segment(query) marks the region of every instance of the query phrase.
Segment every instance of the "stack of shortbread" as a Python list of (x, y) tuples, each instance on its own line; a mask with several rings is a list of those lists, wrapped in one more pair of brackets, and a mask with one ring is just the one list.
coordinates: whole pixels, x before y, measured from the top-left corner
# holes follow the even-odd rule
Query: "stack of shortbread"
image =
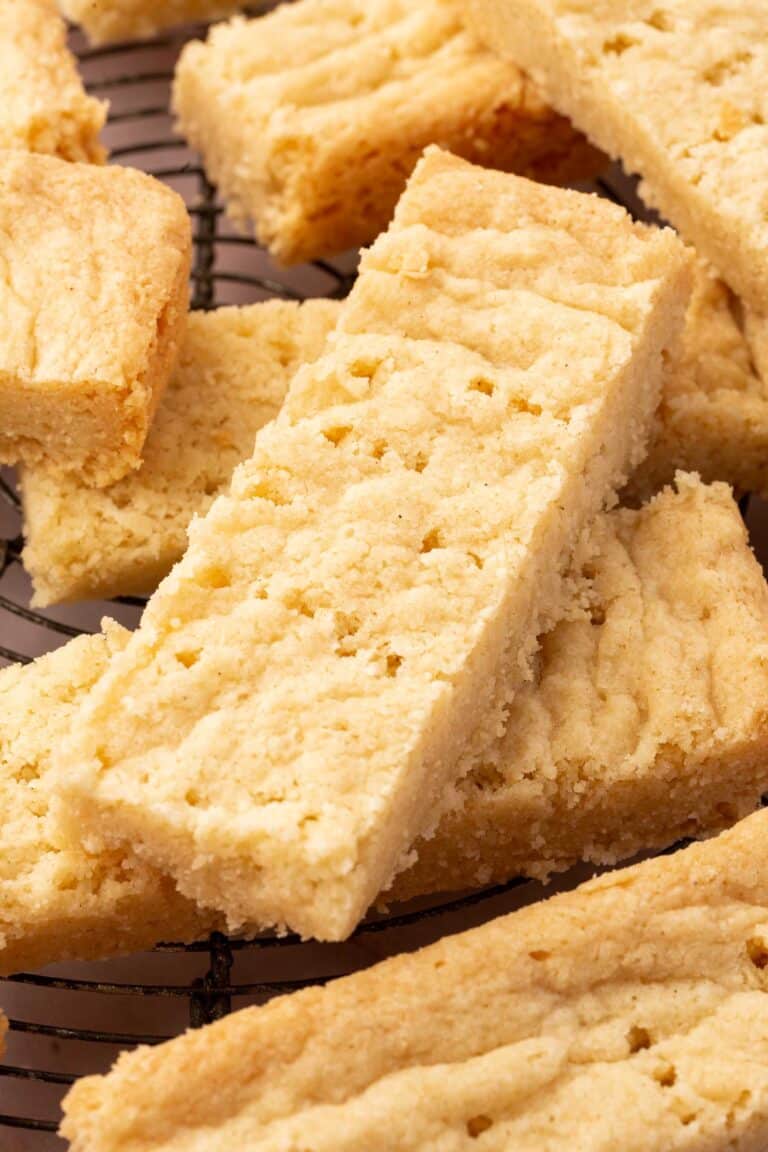
[[(248, 935), (270, 926), (333, 941), (348, 937), (372, 903), (619, 860), (720, 831), (712, 842), (607, 876), (551, 901), (343, 981), (237, 1015), (198, 1035), (122, 1058), (113, 1074), (74, 1087), (62, 1130), (77, 1152), (220, 1149), (690, 1149), (761, 1148), (768, 1137), (768, 813), (754, 812), (768, 786), (768, 593), (731, 490), (768, 492), (768, 131), (767, 18), (760, 3), (573, 4), (547, 0), (298, 0), (256, 20), (236, 17), (182, 51), (173, 95), (180, 129), (200, 151), (231, 212), (283, 261), (323, 257), (368, 242), (347, 301), (269, 302), (185, 317), (190, 224), (179, 198), (143, 174), (96, 164), (104, 110), (84, 94), (48, 0), (13, 0), (0, 50), (12, 63), (7, 116), (1, 107), (0, 459), (19, 464), (28, 565), (38, 605), (126, 593), (151, 595), (133, 635), (111, 622), (31, 664), (0, 672), (0, 970), (135, 950), (171, 934), (188, 941), (217, 928)], [(61, 7), (99, 42), (241, 7), (231, 3), (66, 0)], [(638, 224), (608, 200), (554, 186), (599, 173), (606, 152), (642, 176), (641, 193), (680, 230)], [(68, 82), (56, 87), (31, 48), (38, 34)]]

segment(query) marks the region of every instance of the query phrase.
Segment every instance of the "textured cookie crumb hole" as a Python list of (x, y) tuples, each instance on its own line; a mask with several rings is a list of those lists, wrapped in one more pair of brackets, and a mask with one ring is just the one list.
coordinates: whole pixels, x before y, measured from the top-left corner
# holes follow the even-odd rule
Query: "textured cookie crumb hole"
[(197, 807), (200, 803), (200, 794), (196, 789), (192, 788), (187, 790), (185, 793), (185, 802), (192, 807)]
[(262, 499), (277, 506), (284, 506), (292, 502), (283, 495), (275, 484), (266, 479), (254, 483), (249, 489), (247, 494), (249, 498), (256, 499)]
[(721, 802), (716, 805), (716, 811), (719, 817), (725, 822), (730, 825), (736, 822), (738, 818), (738, 811), (733, 804), (726, 802)]
[(746, 946), (747, 954), (751, 963), (760, 970), (764, 970), (768, 965), (768, 944), (760, 938), (756, 937), (752, 937), (747, 941)]
[(386, 440), (381, 439), (374, 442), (371, 453), (372, 457), (377, 460), (382, 459), (389, 446)]
[(467, 1120), (466, 1124), (466, 1128), (468, 1136), (473, 1139), (477, 1138), (493, 1126), (493, 1120), (489, 1117), (485, 1115), (478, 1115)]
[(604, 624), (606, 619), (606, 615), (604, 607), (598, 604), (599, 605), (593, 605), (590, 609), (590, 616), (591, 624), (595, 626), (600, 626)]
[(340, 612), (335, 612), (335, 629), (338, 642), (336, 648), (337, 655), (344, 657), (350, 657), (356, 655), (358, 648), (354, 638), (360, 627), (361, 621), (356, 615)]
[(674, 1085), (677, 1079), (676, 1068), (672, 1065), (664, 1065), (654, 1070), (653, 1077), (660, 1086), (665, 1087), (670, 1087)]
[(443, 546), (440, 533), (438, 529), (431, 529), (424, 537), (422, 541), (420, 550), (423, 555)]
[(199, 572), (197, 579), (198, 584), (202, 587), (213, 589), (219, 589), (228, 587), (230, 583), (229, 574), (222, 566), (210, 565)]
[(195, 651), (185, 651), (177, 652), (175, 655), (176, 660), (186, 668), (191, 668), (198, 662), (200, 654), (199, 650)]
[(337, 446), (348, 436), (351, 431), (351, 426), (338, 426), (324, 429), (323, 428), (322, 434), (328, 441)]
[(728, 79), (738, 73), (752, 58), (752, 52), (744, 51), (730, 58), (720, 61), (706, 69), (703, 74), (704, 81), (712, 86), (719, 87)]
[(627, 1034), (627, 1041), (630, 1053), (634, 1053), (649, 1048), (652, 1042), (649, 1031), (644, 1027), (633, 1025), (629, 1030)]
[(284, 602), (288, 608), (296, 611), (300, 614), (312, 620), (315, 615), (315, 610), (309, 602), (304, 592), (297, 590), (293, 590), (286, 595)]
[(30, 763), (21, 765), (12, 775), (15, 781), (21, 784), (30, 783), (39, 778), (40, 774), (37, 766)]
[(399, 669), (404, 659), (399, 655), (395, 653), (389, 653), (386, 658), (386, 672), (387, 676), (392, 677), (396, 676)]
[(466, 554), (474, 564), (477, 569), (482, 570), (484, 566), (484, 560), (479, 556), (475, 553), (470, 551)]
[(380, 361), (372, 359), (360, 359), (351, 363), (348, 368), (349, 374), (355, 378), (364, 378), (371, 380), (380, 366)]
[(609, 40), (604, 42), (602, 49), (605, 54), (620, 56), (630, 48), (638, 44), (637, 40), (625, 34), (621, 33)]
[(674, 25), (672, 18), (668, 13), (661, 9), (657, 9), (652, 12), (646, 21), (647, 25), (655, 28), (661, 31), (669, 31), (673, 29)]
[(495, 391), (495, 386), (493, 382), (483, 377), (477, 377), (470, 382), (469, 386), (469, 390), (481, 393), (489, 397), (493, 395)]
[(418, 473), (422, 473), (425, 469), (428, 462), (428, 458), (424, 452), (417, 452), (411, 465), (412, 469)]
[(533, 959), (537, 961), (542, 961), (547, 960), (550, 956), (550, 952), (546, 950), (533, 950), (529, 952), (529, 956)]

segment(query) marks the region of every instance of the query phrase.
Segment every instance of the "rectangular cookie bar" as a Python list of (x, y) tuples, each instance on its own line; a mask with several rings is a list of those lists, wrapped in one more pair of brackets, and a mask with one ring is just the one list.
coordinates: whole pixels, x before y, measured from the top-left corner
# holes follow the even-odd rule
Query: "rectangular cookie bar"
[(87, 484), (108, 484), (136, 467), (156, 404), (174, 366), (186, 316), (191, 239), (189, 219), (182, 198), (156, 180), (134, 169), (67, 163), (52, 157), (5, 150), (0, 155), (0, 463), (46, 463), (77, 472)]
[(161, 400), (144, 446), (140, 468), (105, 488), (86, 487), (74, 474), (43, 466), (24, 468), (21, 474), (25, 539), (24, 563), (33, 578), (36, 605), (94, 597), (150, 594), (185, 551), (189, 521), (207, 511), (217, 494), (228, 487), (235, 466), (251, 455), (257, 430), (279, 412), (291, 376), (303, 362), (315, 359), (337, 317), (340, 303), (313, 299), (303, 305), (278, 300), (190, 315), (176, 370)]
[(98, 45), (118, 40), (148, 38), (169, 27), (186, 22), (220, 19), (246, 7), (247, 0), (58, 0), (64, 16), (82, 27), (91, 43)]
[(106, 118), (107, 105), (86, 95), (73, 57), (67, 48), (65, 27), (53, 0), (5, 0), (0, 25), (0, 149), (16, 149), (53, 154), (65, 160), (100, 162), (107, 156), (98, 138)]
[(469, 21), (485, 42), (528, 71), (557, 109), (570, 117), (604, 150), (642, 177), (641, 193), (719, 270), (733, 289), (754, 307), (768, 312), (768, 44), (765, 2), (756, 0), (607, 0), (593, 4), (567, 0), (470, 0)]
[(74, 1152), (210, 1152), (232, 1147), (258, 1152), (307, 1149), (317, 1152), (478, 1152), (574, 1152), (727, 1152), (763, 1149), (768, 1136), (768, 811), (761, 810), (711, 841), (592, 880), (576, 889), (351, 976), (244, 1010), (168, 1043), (123, 1054), (109, 1075), (82, 1079), (65, 1098), (62, 1131)]
[(175, 878), (182, 892), (227, 913), (230, 923), (286, 924), (306, 935), (340, 939), (350, 932), (431, 819), (444, 789), (494, 740), (500, 716), (526, 672), (542, 623), (561, 612), (559, 571), (581, 530), (642, 453), (658, 397), (663, 351), (677, 339), (690, 287), (688, 258), (673, 233), (637, 226), (615, 204), (485, 170), (430, 148), (408, 185), (391, 229), (369, 250), (326, 354), (296, 375), (278, 420), (259, 431), (253, 457), (235, 473), (231, 491), (190, 527), (190, 547), (147, 606), (139, 629), (112, 662), (78, 717), (60, 763), (60, 781), (86, 824), (129, 842)]
[(562, 621), (543, 639), (538, 677), (519, 691), (510, 709), (497, 763), (475, 769), (459, 786), (456, 809), (443, 819), (434, 838), (416, 843), (416, 864), (394, 881), (396, 898), (503, 881), (520, 873), (541, 878), (583, 860), (606, 865), (645, 850), (660, 850), (681, 837), (708, 834), (755, 809), (768, 786), (768, 588), (751, 550), (738, 509), (725, 485), (706, 486), (680, 474), (677, 491), (667, 489), (639, 511), (622, 509), (597, 519), (576, 579), (587, 610)]
[(146, 948), (169, 936), (188, 941), (210, 930), (217, 920), (177, 893), (172, 882), (129, 853), (118, 850), (89, 851), (81, 828), (73, 827), (47, 785), (52, 756), (66, 732), (76, 708), (107, 666), (109, 657), (124, 646), (129, 634), (110, 620), (104, 634), (80, 637), (25, 667), (11, 665), (0, 672), (0, 975), (70, 958), (89, 959)]
[(758, 320), (745, 309), (707, 263), (697, 259), (694, 272), (694, 287), (687, 315), (680, 355), (665, 376), (662, 398), (648, 455), (633, 475), (629, 489), (632, 497), (645, 497), (672, 480), (677, 469), (696, 471), (706, 480), (725, 480), (741, 492), (768, 493), (768, 350), (761, 365), (758, 344)]
[(210, 178), (217, 183), (233, 218), (241, 224), (253, 220), (259, 240), (280, 260), (289, 263), (318, 258), (372, 241), (388, 224), (407, 179), (424, 147), (435, 143), (474, 162), (558, 183), (592, 176), (604, 161), (564, 119), (551, 111), (519, 70), (481, 47), (464, 28), (462, 0), (298, 0), (256, 20), (236, 19), (211, 31), (207, 43), (193, 42), (184, 49), (177, 68), (173, 102), (181, 131), (201, 153)]

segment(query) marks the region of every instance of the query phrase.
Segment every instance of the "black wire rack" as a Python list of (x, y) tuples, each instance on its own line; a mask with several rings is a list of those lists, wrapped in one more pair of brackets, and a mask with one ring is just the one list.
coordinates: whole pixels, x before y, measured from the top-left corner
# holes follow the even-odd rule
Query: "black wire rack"
[[(539, 898), (540, 886), (513, 879), (509, 884), (430, 905), (424, 902), (367, 920), (344, 946), (304, 944), (295, 937), (267, 935), (246, 943), (215, 934), (199, 944), (160, 944), (152, 953), (95, 964), (59, 965), (40, 973), (20, 973), (0, 983), (0, 1004), (8, 1006), (11, 1037), (6, 1063), (0, 1064), (0, 1151), (11, 1152), (61, 1148), (56, 1132), (61, 1095), (83, 1073), (105, 1070), (123, 1047), (158, 1043), (183, 1030), (216, 1020), (237, 1007), (315, 983), (373, 962), (383, 955), (424, 944), (439, 935), (480, 922), (520, 901)], [(258, 245), (232, 229), (198, 159), (173, 132), (168, 104), (174, 61), (183, 42), (202, 30), (194, 28), (144, 43), (89, 49), (76, 31), (70, 37), (90, 93), (112, 102), (106, 137), (114, 161), (143, 168), (176, 189), (184, 198), (193, 221), (192, 308), (202, 309), (269, 298), (345, 297), (354, 279), (354, 260), (320, 261), (300, 269), (277, 269)], [(126, 596), (117, 602), (41, 613), (28, 608), (29, 588), (20, 563), (22, 547), (19, 500), (9, 473), (0, 486), (0, 662), (25, 662), (85, 631), (95, 631), (105, 610), (128, 625), (137, 621), (143, 602)], [(637, 213), (640, 206), (627, 182), (607, 181), (598, 190)]]

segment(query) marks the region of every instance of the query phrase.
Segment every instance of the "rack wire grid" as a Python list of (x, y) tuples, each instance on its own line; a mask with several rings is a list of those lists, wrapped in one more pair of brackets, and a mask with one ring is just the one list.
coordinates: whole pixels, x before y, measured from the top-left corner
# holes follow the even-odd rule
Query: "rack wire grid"
[[(56, 1134), (61, 1096), (80, 1074), (106, 1070), (120, 1049), (140, 1044), (156, 1044), (190, 1026), (195, 1028), (228, 1014), (234, 1006), (259, 1002), (367, 965), (389, 954), (420, 946), (441, 935), (471, 926), (543, 894), (538, 884), (514, 880), (504, 886), (437, 902), (418, 902), (392, 914), (370, 918), (343, 946), (303, 943), (293, 936), (266, 935), (247, 943), (216, 934), (199, 944), (162, 944), (148, 954), (96, 963), (55, 965), (39, 973), (20, 973), (0, 983), (0, 1002), (9, 1013), (10, 1031), (7, 1062), (0, 1066), (0, 1151), (35, 1152), (62, 1147)], [(274, 297), (345, 296), (354, 280), (355, 258), (319, 262), (296, 269), (277, 269), (256, 242), (233, 231), (198, 159), (174, 133), (168, 105), (174, 63), (183, 42), (204, 30), (197, 26), (144, 43), (90, 49), (74, 29), (70, 37), (89, 92), (112, 102), (105, 138), (114, 161), (143, 168), (181, 193), (192, 216), (195, 252), (192, 273), (192, 308), (205, 309)], [(132, 598), (40, 613), (29, 608), (29, 585), (20, 563), (22, 547), (20, 505), (9, 472), (0, 487), (0, 662), (26, 662), (83, 631), (95, 631), (105, 610), (129, 626), (137, 622), (143, 602)], [(639, 215), (643, 212), (630, 183), (614, 172), (597, 189)], [(559, 887), (576, 884), (585, 873), (574, 870)], [(270, 2), (252, 7), (256, 14), (273, 6)]]

